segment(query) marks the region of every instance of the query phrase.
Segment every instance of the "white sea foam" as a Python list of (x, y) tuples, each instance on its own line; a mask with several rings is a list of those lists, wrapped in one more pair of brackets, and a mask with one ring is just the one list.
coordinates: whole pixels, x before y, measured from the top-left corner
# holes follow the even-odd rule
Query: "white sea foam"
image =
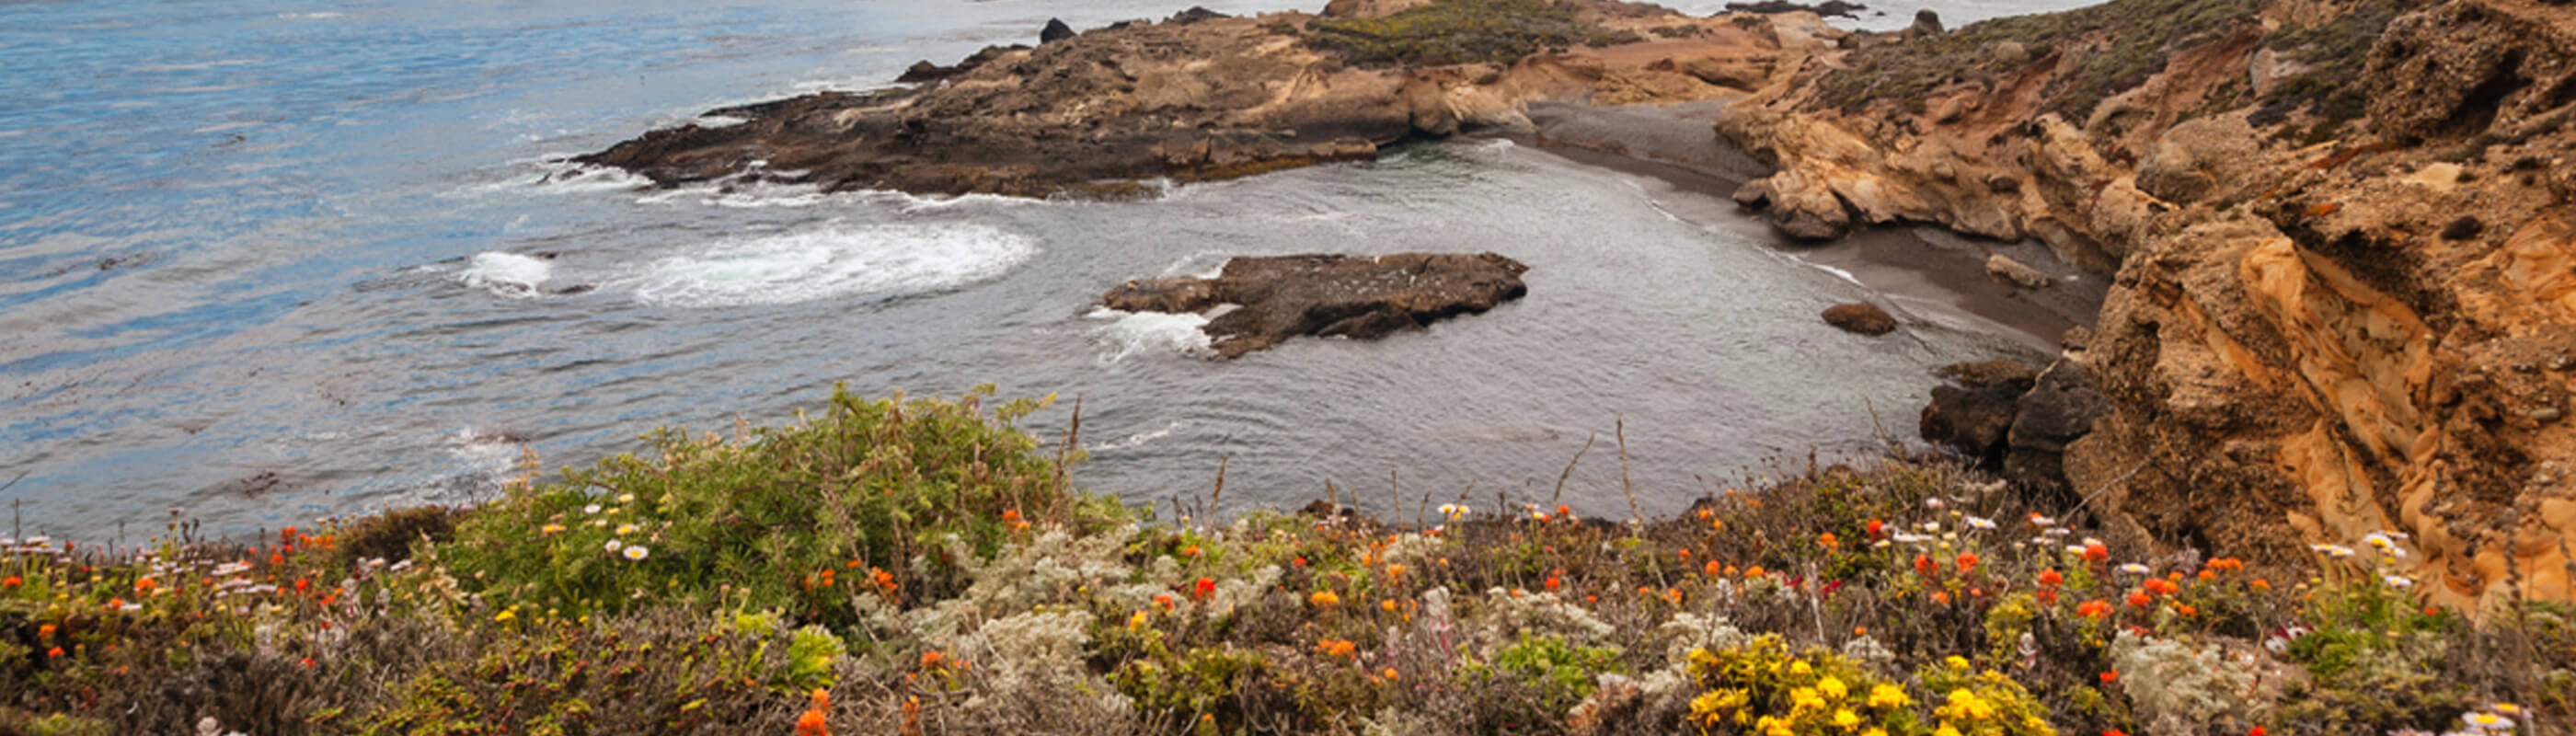
[(551, 264), (538, 258), (502, 252), (482, 252), (471, 258), (467, 267), (456, 275), (458, 280), (469, 286), (486, 289), (497, 295), (509, 297), (532, 297), (540, 294), (539, 286), (551, 277)]
[(1229, 252), (1210, 250), (1204, 250), (1193, 253), (1166, 267), (1161, 273), (1162, 277), (1180, 277), (1184, 276), (1202, 279), (1215, 279), (1222, 275), (1223, 267), (1235, 257)]
[(331, 11), (322, 11), (320, 12), (300, 12), (278, 13), (276, 17), (287, 20), (326, 20), (346, 17), (346, 13)]
[(844, 225), (836, 221), (815, 229), (716, 242), (692, 253), (659, 259), (622, 283), (646, 304), (685, 307), (717, 307), (792, 303), (850, 296), (914, 293), (952, 288), (1002, 275), (1034, 255), (1038, 249), (1028, 238), (981, 225)]
[(1100, 365), (1114, 364), (1141, 352), (1173, 352), (1192, 355), (1204, 354), (1210, 349), (1211, 337), (1201, 329), (1211, 320), (1208, 316), (1192, 313), (1129, 312), (1100, 308), (1087, 315), (1091, 319), (1113, 320), (1089, 333), (1091, 340), (1100, 349), (1099, 360)]
[(1123, 439), (1091, 448), (1095, 451), (1117, 451), (1136, 448), (1172, 435), (1178, 429), (1185, 425), (1183, 421), (1175, 420), (1156, 430), (1132, 434)]

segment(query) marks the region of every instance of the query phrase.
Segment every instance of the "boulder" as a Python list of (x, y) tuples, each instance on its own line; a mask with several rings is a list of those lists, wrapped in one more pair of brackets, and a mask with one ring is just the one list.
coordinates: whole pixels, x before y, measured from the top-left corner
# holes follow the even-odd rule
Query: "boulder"
[(1990, 254), (1985, 264), (1985, 270), (1990, 277), (2004, 283), (2025, 288), (2041, 288), (2053, 285), (2054, 279), (2046, 274), (2001, 254)]
[(1165, 22), (1178, 25), (1186, 25), (1211, 20), (1221, 19), (1231, 17), (1226, 14), (1210, 10), (1201, 6), (1193, 6), (1168, 18)]
[(1040, 34), (1040, 44), (1046, 44), (1074, 38), (1077, 34), (1072, 28), (1060, 19), (1050, 19)]
[(2063, 457), (2068, 445), (2090, 434), (2095, 421), (2110, 412), (2110, 406), (2090, 372), (2071, 362), (2059, 361), (2037, 376), (2031, 389), (2019, 398), (2006, 442), (2008, 446), (2002, 465), (2002, 476), (2031, 494), (2070, 505), (2079, 499), (2066, 474)]
[(1848, 303), (1831, 306), (1821, 314), (1825, 322), (1845, 331), (1868, 336), (1883, 335), (1896, 329), (1898, 323), (1885, 311), (1876, 305), (1867, 303)]
[(1928, 7), (1918, 11), (1909, 27), (1902, 32), (1906, 38), (1918, 38), (1936, 36), (1944, 33), (1944, 27), (1936, 12)]
[(1172, 313), (1208, 312), (1222, 305), (1236, 305), (1216, 315), (1203, 327), (1218, 357), (1231, 358), (1270, 347), (1297, 335), (1374, 339), (1460, 314), (1480, 313), (1525, 294), (1524, 264), (1496, 254), (1436, 254), (1412, 253), (1382, 256), (1306, 255), (1230, 259), (1216, 278), (1162, 278), (1130, 281), (1104, 294), (1101, 305), (1115, 310)]
[(2260, 162), (2257, 132), (2240, 116), (2219, 116), (2193, 119), (2174, 126), (2157, 139), (2138, 165), (2135, 184), (2139, 190), (2171, 204), (2189, 204), (2221, 193), (2222, 184), (2241, 183)]
[(2027, 379), (2005, 381), (1978, 386), (1940, 385), (1932, 389), (1931, 400), (1920, 413), (1917, 431), (1924, 439), (1959, 451), (1987, 469), (2000, 468), (2009, 452), (2008, 441), (2021, 395), (2027, 392), (2031, 384)]

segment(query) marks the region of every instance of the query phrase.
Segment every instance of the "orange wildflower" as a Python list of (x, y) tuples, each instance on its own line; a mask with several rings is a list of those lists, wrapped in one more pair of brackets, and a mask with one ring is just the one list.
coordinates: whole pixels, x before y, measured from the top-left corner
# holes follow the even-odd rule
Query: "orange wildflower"
[(1336, 592), (1329, 590), (1315, 592), (1309, 596), (1309, 602), (1313, 605), (1320, 608), (1328, 608), (1338, 604), (1342, 601)]

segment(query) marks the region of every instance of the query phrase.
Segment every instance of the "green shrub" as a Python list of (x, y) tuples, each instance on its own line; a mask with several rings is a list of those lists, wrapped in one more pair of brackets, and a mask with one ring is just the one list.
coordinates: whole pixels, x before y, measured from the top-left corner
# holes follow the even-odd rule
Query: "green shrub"
[[(652, 461), (629, 455), (606, 459), (590, 470), (567, 470), (561, 482), (516, 490), (460, 523), (455, 544), (438, 547), (439, 557), (467, 587), (527, 618), (547, 614), (570, 617), (662, 604), (724, 601), (740, 608), (782, 610), (795, 620), (842, 626), (854, 620), (848, 597), (867, 594), (899, 602), (920, 592), (908, 588), (926, 573), (953, 566), (940, 541), (954, 535), (987, 556), (1028, 516), (1100, 523), (1119, 514), (1099, 502), (1074, 499), (1055, 462), (1038, 452), (1038, 442), (1009, 423), (1046, 403), (1016, 400), (987, 416), (977, 408), (988, 387), (957, 401), (861, 399), (838, 388), (822, 412), (785, 427), (740, 430), (733, 440), (666, 429), (648, 436), (660, 455)], [(921, 570), (907, 564), (918, 554), (928, 564)]]
[(1590, 42), (1602, 45), (1639, 40), (1633, 33), (1613, 34), (1543, 0), (1436, 0), (1432, 3), (1378, 18), (1314, 20), (1312, 45), (1344, 53), (1355, 64), (1366, 66), (1495, 63), (1508, 64), (1543, 50)]

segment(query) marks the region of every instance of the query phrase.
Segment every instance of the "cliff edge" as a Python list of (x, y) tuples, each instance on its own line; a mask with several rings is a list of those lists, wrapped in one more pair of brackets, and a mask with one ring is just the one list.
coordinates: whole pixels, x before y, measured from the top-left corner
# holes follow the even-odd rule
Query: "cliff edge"
[(2285, 563), (2384, 529), (2415, 536), (2424, 551), (2409, 562), (2437, 600), (2470, 606), (2491, 598), (2569, 599), (2576, 562), (2566, 538), (2576, 527), (2576, 432), (2564, 418), (2576, 380), (2576, 221), (2571, 221), (2568, 117), (2576, 111), (2576, 7), (2515, 0), (2453, 0), (2431, 4), (2361, 0), (2119, 0), (2066, 13), (1996, 20), (1929, 37), (1874, 37), (1798, 60), (1795, 72), (1732, 107), (1716, 131), (1779, 169), (1737, 194), (1795, 237), (1825, 238), (1871, 223), (1921, 222), (1997, 239), (2037, 239), (2113, 284), (2096, 331), (2070, 336), (2064, 361), (2096, 375), (2110, 410), (2065, 451), (2069, 481), (2121, 534), (2165, 546), (2238, 550)]

